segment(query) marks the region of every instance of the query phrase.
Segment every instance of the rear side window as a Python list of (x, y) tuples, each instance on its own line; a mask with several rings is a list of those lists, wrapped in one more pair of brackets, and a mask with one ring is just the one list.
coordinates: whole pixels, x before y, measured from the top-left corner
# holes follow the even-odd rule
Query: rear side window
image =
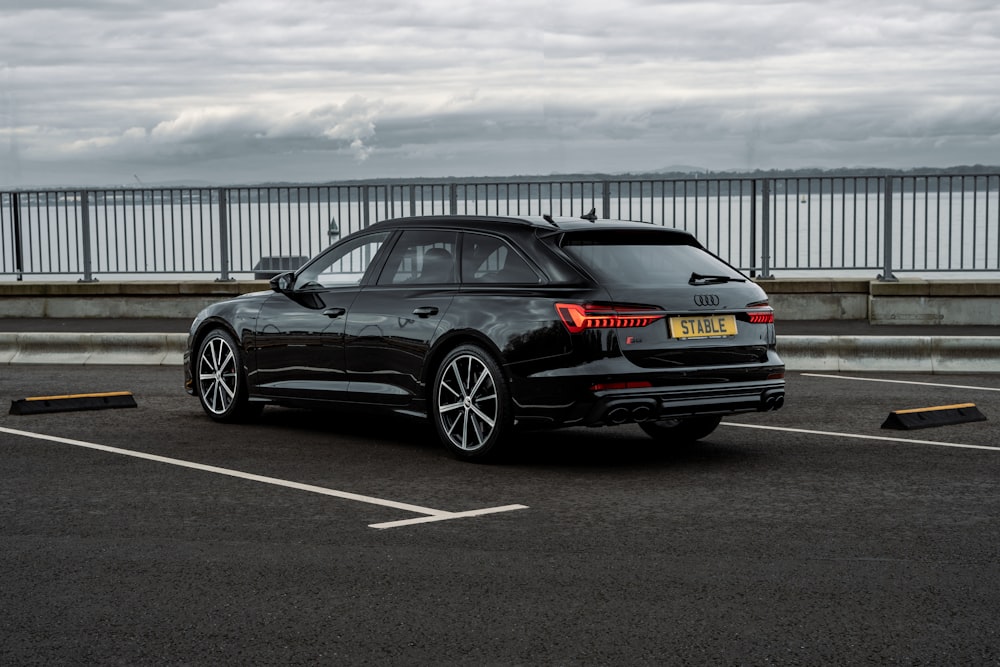
[(464, 234), (462, 260), (462, 281), (467, 284), (498, 283), (535, 284), (539, 282), (539, 277), (529, 265), (503, 240), (495, 237), (468, 232)]
[(408, 230), (403, 232), (390, 253), (377, 284), (384, 285), (427, 284), (452, 284), (457, 282), (457, 233), (451, 231), (429, 230)]
[(693, 273), (742, 279), (741, 274), (703, 249), (677, 242), (678, 238), (668, 234), (625, 231), (613, 232), (569, 234), (563, 239), (562, 248), (602, 283), (612, 285), (649, 285), (687, 283)]

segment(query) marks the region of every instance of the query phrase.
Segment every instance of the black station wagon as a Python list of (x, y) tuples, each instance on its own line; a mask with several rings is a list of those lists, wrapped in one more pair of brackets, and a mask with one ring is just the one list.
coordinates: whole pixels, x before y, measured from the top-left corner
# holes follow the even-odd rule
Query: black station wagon
[(711, 433), (726, 414), (779, 409), (784, 401), (784, 365), (775, 350), (774, 315), (764, 291), (685, 232), (644, 223), (598, 220), (585, 218), (445, 216), (395, 219), (377, 223), (336, 243), (297, 270), (271, 279), (271, 291), (251, 294), (207, 307), (192, 323), (185, 361), (185, 386), (215, 421), (236, 421), (256, 416), (266, 404), (316, 408), (333, 405), (372, 407), (430, 419), (444, 445), (459, 458), (481, 460), (497, 454), (514, 429), (637, 424), (649, 435), (666, 443), (692, 442)]

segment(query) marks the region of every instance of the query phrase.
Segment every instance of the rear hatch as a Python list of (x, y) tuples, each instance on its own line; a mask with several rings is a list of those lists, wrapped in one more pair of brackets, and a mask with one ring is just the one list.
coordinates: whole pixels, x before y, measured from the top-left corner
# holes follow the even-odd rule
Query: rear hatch
[(768, 306), (765, 292), (737, 270), (704, 249), (688, 234), (660, 228), (641, 230), (632, 229), (569, 232), (562, 237), (561, 248), (600, 284), (608, 294), (609, 302), (585, 304), (592, 317), (600, 317), (604, 308), (614, 324), (619, 348), (632, 363), (647, 368), (671, 368), (766, 363), (768, 345), (774, 343), (773, 313)]

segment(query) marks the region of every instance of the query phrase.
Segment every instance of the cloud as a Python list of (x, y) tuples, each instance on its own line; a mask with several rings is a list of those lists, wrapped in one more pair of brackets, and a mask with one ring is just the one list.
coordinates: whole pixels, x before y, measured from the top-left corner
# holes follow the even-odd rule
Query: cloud
[(945, 161), (996, 162), (1000, 101), (1000, 6), (985, 0), (913, 0), (906, 4), (848, 0), (825, 3), (782, 0), (644, 0), (476, 3), (454, 0), (348, 2), (344, 0), (216, 0), (151, 3), (140, 0), (12, 0), (5, 5), (0, 65), (0, 185), (46, 182), (63, 163), (65, 173), (114, 180), (122, 164), (141, 165), (144, 173), (189, 171), (192, 178), (273, 178), (269, 174), (314, 173), (320, 163), (325, 177), (404, 175), (547, 173), (564, 169), (633, 170), (682, 163), (710, 168), (812, 166), (821, 157), (827, 164), (946, 165)]
[(152, 141), (163, 143), (179, 143), (218, 138), (224, 136), (253, 136), (260, 122), (252, 112), (241, 109), (216, 107), (184, 110), (175, 118), (158, 123), (149, 134)]
[(221, 156), (245, 150), (255, 153), (281, 153), (309, 144), (315, 150), (323, 145), (329, 150), (348, 148), (358, 161), (367, 160), (373, 149), (367, 142), (375, 137), (377, 113), (380, 105), (355, 96), (340, 105), (326, 104), (316, 108), (273, 117), (260, 111), (234, 107), (218, 107), (186, 109), (173, 118), (162, 120), (150, 128), (130, 127), (117, 134), (102, 134), (69, 140), (49, 150), (68, 158), (93, 153), (119, 158), (132, 154), (152, 156), (184, 155)]

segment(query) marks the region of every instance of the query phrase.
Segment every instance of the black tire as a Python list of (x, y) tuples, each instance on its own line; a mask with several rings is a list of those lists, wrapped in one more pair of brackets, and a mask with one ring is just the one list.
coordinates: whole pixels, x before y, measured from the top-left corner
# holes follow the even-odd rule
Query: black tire
[(642, 422), (639, 425), (645, 433), (654, 439), (668, 444), (689, 444), (706, 437), (714, 431), (721, 422), (722, 416), (705, 416), (676, 419), (667, 419), (658, 421)]
[(439, 438), (453, 456), (462, 460), (481, 461), (495, 459), (512, 427), (513, 420), (508, 387), (500, 368), (491, 355), (477, 345), (467, 343), (451, 351), (443, 360), (436, 371), (431, 389), (431, 419)]
[(195, 361), (194, 376), (197, 384), (200, 403), (207, 414), (213, 419), (220, 422), (235, 422), (248, 420), (259, 415), (263, 408), (263, 403), (250, 403), (248, 399), (248, 390), (241, 349), (229, 333), (219, 328), (209, 333), (202, 341)]

